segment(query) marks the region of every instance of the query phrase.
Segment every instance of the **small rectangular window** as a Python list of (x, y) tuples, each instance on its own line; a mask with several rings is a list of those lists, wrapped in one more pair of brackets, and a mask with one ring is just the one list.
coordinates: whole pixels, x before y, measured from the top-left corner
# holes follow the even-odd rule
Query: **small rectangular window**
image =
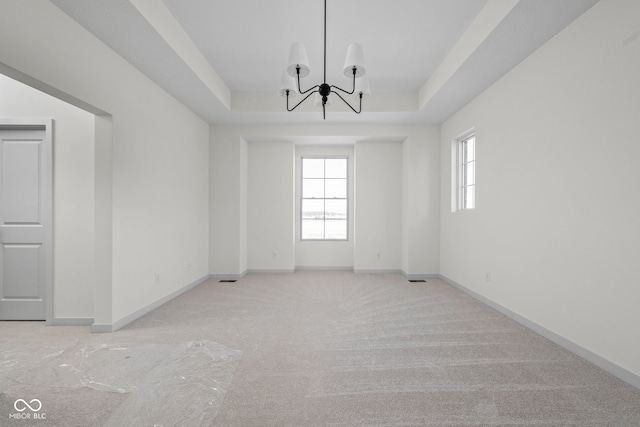
[(301, 240), (348, 240), (348, 223), (347, 158), (326, 158), (302, 157), (301, 225)]
[(457, 169), (457, 206), (458, 210), (475, 209), (476, 192), (475, 171), (476, 166), (475, 147), (475, 133), (458, 141), (458, 145), (457, 150), (458, 154)]

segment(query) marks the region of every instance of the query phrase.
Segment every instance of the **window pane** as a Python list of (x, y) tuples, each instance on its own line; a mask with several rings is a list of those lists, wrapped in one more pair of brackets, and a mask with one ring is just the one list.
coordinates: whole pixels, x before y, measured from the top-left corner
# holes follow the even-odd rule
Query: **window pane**
[(325, 168), (326, 178), (347, 178), (347, 158), (341, 158), (339, 159), (325, 159)]
[(455, 193), (451, 195), (456, 198), (455, 209), (475, 209), (476, 160), (475, 139), (475, 135), (470, 135), (465, 139), (457, 140), (457, 159), (456, 174), (454, 178), (456, 181)]
[(346, 179), (326, 179), (325, 182), (325, 198), (347, 198), (347, 183)]
[(303, 179), (303, 185), (302, 198), (324, 198), (324, 179)]
[(347, 220), (326, 220), (325, 223), (325, 238), (335, 240), (347, 240)]
[(348, 164), (348, 158), (318, 158), (308, 157), (301, 159), (302, 174), (301, 205), (301, 238), (305, 240), (348, 240), (347, 230), (348, 226), (347, 214), (348, 210), (348, 184), (347, 180)]
[(472, 163), (467, 163), (465, 166), (465, 180), (464, 184), (467, 185), (471, 185), (475, 184), (475, 162), (470, 162)]
[(466, 188), (465, 197), (465, 202), (464, 200), (465, 205), (464, 208), (467, 209), (471, 209), (475, 208), (475, 186), (470, 186)]
[(471, 137), (465, 141), (466, 156), (466, 160), (467, 162), (475, 160), (475, 137)]
[(301, 224), (301, 235), (302, 239), (324, 239), (324, 228), (325, 220), (303, 220)]
[(302, 172), (303, 178), (324, 178), (324, 159), (306, 158), (302, 158)]
[(304, 199), (302, 202), (302, 219), (320, 219), (324, 218), (324, 200), (317, 200)]
[(325, 219), (347, 219), (347, 200), (325, 200)]

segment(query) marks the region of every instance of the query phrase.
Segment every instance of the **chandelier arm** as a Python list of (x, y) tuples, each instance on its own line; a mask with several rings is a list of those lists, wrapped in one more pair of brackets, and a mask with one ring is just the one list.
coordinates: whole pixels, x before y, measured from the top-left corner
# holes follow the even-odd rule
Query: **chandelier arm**
[(304, 91), (302, 91), (300, 84), (300, 68), (298, 67), (296, 68), (297, 72), (297, 77), (298, 89), (299, 93), (303, 95), (315, 89), (319, 89), (319, 85), (316, 85)]
[(287, 89), (287, 98), (286, 96), (287, 102), (287, 111), (290, 112), (294, 110), (308, 98), (314, 93), (312, 92), (310, 93), (306, 96), (299, 102), (293, 107), (290, 110), (289, 107), (289, 98), (288, 94), (289, 92)]
[(334, 92), (345, 104), (351, 108), (351, 110), (357, 114), (360, 114), (362, 110), (362, 94), (360, 94), (359, 99), (360, 103), (359, 107), (359, 111), (357, 111), (352, 107), (350, 103), (345, 100), (338, 92)]
[[(345, 93), (346, 94), (351, 95), (355, 93), (355, 86), (351, 92), (349, 92), (337, 86), (333, 85), (330, 86), (330, 87), (341, 91)], [(338, 93), (336, 92), (334, 91), (334, 93)]]
[(353, 87), (351, 92), (334, 85), (331, 85), (331, 88), (334, 88), (339, 90), (345, 93), (346, 94), (351, 95), (355, 93), (355, 86), (356, 74), (357, 70), (354, 66), (353, 71)]

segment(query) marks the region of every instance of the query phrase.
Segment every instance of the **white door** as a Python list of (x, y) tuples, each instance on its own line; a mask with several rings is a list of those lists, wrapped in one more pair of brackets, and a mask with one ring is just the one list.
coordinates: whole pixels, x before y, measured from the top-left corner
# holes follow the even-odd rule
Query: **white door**
[(0, 305), (0, 320), (46, 320), (47, 314), (46, 300), (51, 271), (50, 263), (51, 259), (51, 214), (52, 210), (51, 195), (52, 174), (51, 141), (46, 134), (45, 126), (23, 128), (0, 126)]

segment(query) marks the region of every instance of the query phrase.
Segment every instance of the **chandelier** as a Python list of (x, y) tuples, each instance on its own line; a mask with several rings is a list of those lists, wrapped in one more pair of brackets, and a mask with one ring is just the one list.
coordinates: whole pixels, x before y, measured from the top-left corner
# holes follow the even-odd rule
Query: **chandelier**
[[(315, 93), (315, 106), (322, 106), (323, 112), (323, 119), (326, 119), (326, 106), (332, 105), (329, 96), (333, 93), (347, 105), (358, 115), (362, 110), (362, 101), (370, 96), (369, 84), (365, 72), (364, 59), (362, 47), (358, 42), (349, 45), (343, 71), (346, 77), (352, 78), (353, 83), (350, 92), (337, 86), (328, 84), (326, 75), (327, 65), (327, 40), (326, 33), (327, 25), (326, 0), (324, 0), (324, 76), (323, 83), (302, 91), (300, 83), (300, 79), (307, 76), (310, 72), (306, 49), (302, 43), (294, 43), (291, 47), (288, 66), (283, 73), (281, 86), (279, 91), (280, 95), (286, 98), (287, 111), (293, 111), (308, 98)], [(346, 100), (340, 92), (350, 96), (359, 101), (358, 111)], [(289, 108), (289, 99), (300, 95), (307, 95), (293, 107)]]

